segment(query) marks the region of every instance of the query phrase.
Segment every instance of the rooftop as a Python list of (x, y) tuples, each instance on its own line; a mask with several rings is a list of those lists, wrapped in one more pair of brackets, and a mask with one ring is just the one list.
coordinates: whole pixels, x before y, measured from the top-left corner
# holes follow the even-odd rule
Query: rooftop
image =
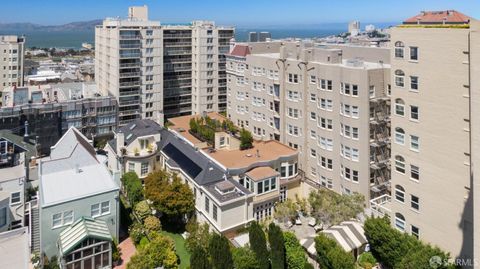
[[(159, 134), (162, 127), (154, 121), (149, 119), (138, 119), (118, 129), (116, 133), (124, 133), (124, 138), (125, 146), (128, 146), (131, 142), (135, 141), (138, 137), (148, 136), (150, 135)], [(116, 152), (116, 139), (114, 138), (108, 142), (111, 148)]]
[(413, 17), (406, 19), (402, 24), (469, 24), (471, 18), (457, 11), (453, 10), (446, 10), (444, 11), (423, 11), (419, 14)]
[(83, 217), (76, 221), (69, 227), (61, 232), (59, 238), (59, 248), (62, 254), (62, 255), (67, 254), (86, 239), (90, 238), (94, 238), (103, 240), (108, 241), (112, 241), (112, 236), (111, 236), (107, 225), (105, 221), (92, 219), (93, 218)]
[(30, 259), (29, 242), (29, 237), (27, 227), (22, 228), (0, 233), (0, 268), (10, 268), (25, 269), (29, 268), (28, 264)]
[(66, 202), (91, 196), (102, 193), (118, 190), (118, 187), (104, 164), (98, 161), (93, 146), (90, 145), (88, 141), (76, 128), (72, 126), (52, 149), (50, 157), (42, 159), (39, 165), (41, 206), (44, 207)]
[[(202, 147), (202, 151), (214, 159), (225, 167), (229, 169), (248, 168), (256, 163), (273, 161), (281, 157), (287, 157), (298, 154), (296, 150), (285, 145), (275, 140), (271, 140), (267, 141), (254, 141), (252, 148), (244, 150), (236, 149), (224, 149), (212, 150), (206, 146)], [(168, 120), (174, 125), (169, 128), (174, 130), (181, 136), (190, 142), (194, 145), (198, 145), (204, 143), (189, 133), (189, 122), (192, 117), (201, 117), (198, 115), (188, 115), (175, 118)], [(219, 114), (214, 112), (206, 114), (211, 118), (222, 121), (227, 119)]]
[(279, 173), (270, 167), (257, 167), (247, 172), (246, 175), (252, 179), (252, 180), (257, 181), (267, 178), (272, 177), (279, 175)]
[(246, 57), (246, 55), (250, 54), (249, 44), (236, 44), (233, 49), (230, 53), (229, 55), (233, 56), (242, 57)]

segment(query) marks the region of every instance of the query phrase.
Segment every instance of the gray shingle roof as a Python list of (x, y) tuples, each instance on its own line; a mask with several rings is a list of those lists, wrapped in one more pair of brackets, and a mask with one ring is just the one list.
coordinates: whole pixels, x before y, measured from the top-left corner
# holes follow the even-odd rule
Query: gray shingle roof
[[(138, 119), (124, 126), (117, 130), (117, 133), (123, 133), (125, 138), (125, 146), (128, 146), (133, 140), (134, 142), (136, 138), (157, 133), (159, 133), (162, 127), (154, 121), (149, 119)], [(108, 142), (111, 148), (116, 152), (116, 139), (114, 138)]]

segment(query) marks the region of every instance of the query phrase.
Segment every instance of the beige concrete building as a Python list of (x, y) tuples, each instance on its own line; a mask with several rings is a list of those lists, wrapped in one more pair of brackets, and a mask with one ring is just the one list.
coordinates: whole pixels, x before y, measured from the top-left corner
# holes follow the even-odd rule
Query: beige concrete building
[(389, 100), (388, 96), (389, 82), (389, 49), (343, 46), (330, 47), (298, 42), (267, 42), (262, 43), (237, 44), (227, 58), (228, 88), (228, 116), (234, 123), (251, 131), (256, 139), (275, 139), (291, 147), (299, 150), (299, 168), (305, 172), (306, 182), (315, 187), (324, 187), (340, 193), (350, 193), (357, 192), (363, 194), (367, 200), (388, 192), (389, 168), (389, 149), (388, 145), (389, 131)]
[(4, 88), (10, 86), (24, 86), (24, 63), (25, 41), (25, 37), (11, 36), (0, 36), (0, 87)]
[[(456, 11), (440, 11), (438, 12), (423, 12), (391, 30), (392, 110), (391, 128), (392, 132), (391, 154), (392, 174), (391, 178), (392, 194), (392, 202), (387, 206), (391, 211), (391, 218), (393, 226), (441, 248), (451, 253), (452, 257), (472, 258), (474, 241), (473, 234), (474, 229), (473, 212), (474, 190), (478, 183), (478, 123), (478, 86), (477, 79), (479, 61), (478, 22)], [(478, 239), (475, 243), (478, 249)]]
[(100, 88), (111, 93), (119, 98), (120, 124), (123, 125), (137, 118), (145, 118), (152, 119), (160, 123), (169, 118), (178, 116), (205, 112), (224, 111), (226, 107), (226, 85), (225, 56), (228, 52), (230, 41), (234, 36), (234, 27), (219, 27), (209, 21), (194, 21), (188, 25), (169, 25), (161, 26), (160, 22), (148, 21), (148, 7), (130, 7), (128, 20), (106, 19), (102, 26), (96, 27), (96, 80)]

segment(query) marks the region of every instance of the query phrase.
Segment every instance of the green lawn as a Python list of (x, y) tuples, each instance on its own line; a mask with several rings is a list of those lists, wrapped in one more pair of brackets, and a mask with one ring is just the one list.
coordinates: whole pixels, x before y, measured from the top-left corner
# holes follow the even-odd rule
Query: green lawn
[(175, 243), (176, 252), (180, 259), (180, 264), (179, 268), (182, 269), (186, 269), (190, 264), (190, 254), (187, 250), (185, 246), (185, 239), (179, 234), (169, 232), (165, 231), (162, 231), (161, 234), (165, 235), (173, 239)]

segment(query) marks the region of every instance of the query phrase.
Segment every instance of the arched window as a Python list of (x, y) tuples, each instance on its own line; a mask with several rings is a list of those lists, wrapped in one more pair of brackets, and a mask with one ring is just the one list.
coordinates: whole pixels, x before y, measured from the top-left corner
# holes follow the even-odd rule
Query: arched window
[(400, 41), (396, 41), (398, 42), (395, 42), (395, 58), (404, 58), (404, 43)]
[(406, 169), (405, 168), (405, 159), (401, 156), (397, 155), (396, 157), (395, 155), (395, 170), (400, 173), (405, 174)]
[(405, 199), (405, 191), (403, 187), (399, 185), (396, 185), (395, 188), (395, 200), (399, 202), (404, 203)]
[(395, 114), (399, 116), (405, 116), (405, 103), (401, 98), (400, 100), (399, 98), (395, 100)]
[(396, 213), (395, 216), (395, 226), (398, 230), (403, 231), (405, 231), (405, 227), (406, 223), (405, 218), (402, 214), (398, 213)]
[(398, 144), (404, 145), (405, 141), (405, 133), (403, 129), (398, 127), (396, 128), (395, 129), (395, 142)]
[(401, 70), (396, 70), (395, 73), (395, 84), (397, 87), (401, 87), (403, 88), (405, 84), (405, 73)]

